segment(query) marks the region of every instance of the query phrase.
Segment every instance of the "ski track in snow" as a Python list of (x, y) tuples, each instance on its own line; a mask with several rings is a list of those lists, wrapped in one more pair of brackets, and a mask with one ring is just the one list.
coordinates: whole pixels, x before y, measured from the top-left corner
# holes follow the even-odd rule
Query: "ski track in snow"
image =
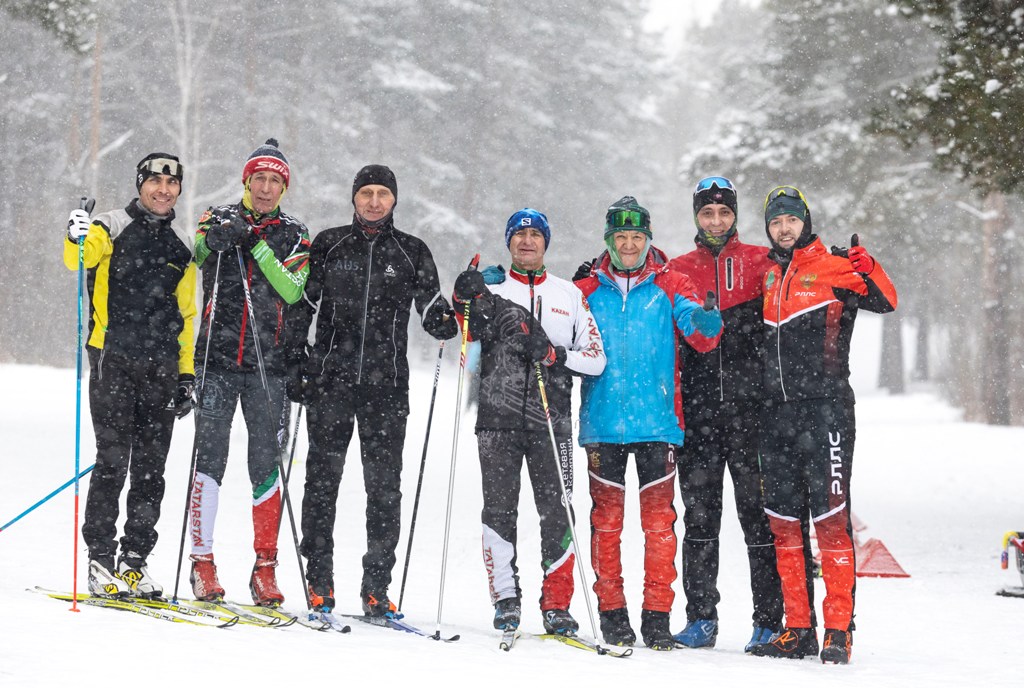
[[(1024, 600), (996, 597), (996, 588), (1020, 584), (1018, 573), (999, 569), (999, 548), (1004, 530), (1024, 529), (1024, 513), (1017, 483), (1024, 428), (996, 428), (961, 422), (959, 414), (926, 390), (895, 397), (873, 390), (881, 319), (862, 314), (854, 341), (854, 383), (858, 391), (858, 433), (852, 488), (854, 511), (869, 527), (862, 537), (880, 537), (912, 577), (908, 579), (858, 579), (853, 664), (842, 668), (817, 662), (752, 658), (741, 651), (750, 634), (750, 605), (745, 552), (728, 489), (723, 520), (720, 625), (717, 649), (655, 653), (639, 646), (630, 659), (612, 659), (525, 637), (508, 653), (499, 650), (479, 547), (481, 501), (472, 412), (462, 417), (441, 633), (462, 635), (461, 641), (447, 644), (358, 623), (348, 635), (316, 633), (298, 626), (277, 630), (252, 628), (204, 629), (86, 606), (74, 615), (65, 604), (25, 590), (36, 585), (69, 591), (72, 580), (73, 487), (0, 534), (0, 608), (6, 613), (0, 634), (0, 686), (95, 685), (106, 679), (168, 685), (257, 679), (270, 682), (316, 677), (330, 681), (441, 681), (457, 687), (500, 679), (509, 685), (561, 685), (578, 679), (596, 687), (638, 680), (681, 684), (821, 686), (915, 686), (1012, 685), (1024, 630)], [(0, 522), (5, 522), (73, 475), (75, 370), (0, 365), (0, 417), (5, 477), (0, 486)], [(436, 628), (440, 568), (458, 368), (456, 352), (448, 352), (440, 388), (404, 606), (408, 621), (430, 632)], [(232, 449), (220, 501), (215, 548), (221, 581), (232, 599), (244, 602), (253, 561), (250, 498), (244, 455), (244, 426), (238, 415), (232, 431)], [(342, 484), (336, 531), (336, 592), (340, 612), (357, 612), (360, 562), (365, 543), (361, 470), (354, 440)], [(168, 464), (159, 543), (150, 559), (149, 570), (169, 591), (173, 589), (192, 440), (192, 416), (177, 424)], [(391, 593), (397, 602), (433, 374), (433, 355), (427, 351), (414, 372), (404, 475), (404, 524)], [(520, 514), (519, 564), (524, 592), (524, 632), (542, 633), (537, 601), (541, 576), (536, 511), (525, 479)], [(642, 548), (634, 474), (630, 479), (623, 556), (632, 623), (639, 630)], [(292, 610), (301, 610), (302, 590), (288, 524), (283, 524), (278, 578)], [(575, 508), (584, 558), (589, 558), (585, 464), (577, 447)], [(88, 408), (83, 409), (82, 468), (95, 460)], [(592, 631), (578, 581), (572, 609), (587, 637)], [(293, 471), (291, 495), (296, 513), (301, 501), (304, 463)], [(683, 627), (685, 600), (677, 580), (673, 630)], [(86, 553), (79, 537), (79, 591), (85, 588)], [(180, 596), (190, 597), (187, 565), (181, 575)], [(825, 588), (819, 579), (816, 591), (819, 611)], [(84, 478), (79, 493), (83, 510), (88, 479)], [(300, 432), (299, 459), (305, 452), (305, 430)]]

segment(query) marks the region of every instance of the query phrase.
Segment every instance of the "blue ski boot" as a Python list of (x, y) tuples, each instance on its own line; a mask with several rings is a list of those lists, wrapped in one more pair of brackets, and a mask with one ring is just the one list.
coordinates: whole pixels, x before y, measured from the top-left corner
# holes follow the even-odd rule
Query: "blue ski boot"
[(696, 620), (688, 622), (685, 628), (679, 633), (673, 636), (674, 640), (681, 645), (691, 648), (712, 648), (715, 646), (718, 632), (718, 621), (706, 619), (704, 620)]

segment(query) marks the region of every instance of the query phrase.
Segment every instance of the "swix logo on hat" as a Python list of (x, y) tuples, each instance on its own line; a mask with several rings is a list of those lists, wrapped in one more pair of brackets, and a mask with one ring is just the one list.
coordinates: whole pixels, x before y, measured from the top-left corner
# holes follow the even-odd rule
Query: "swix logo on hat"
[(283, 178), (286, 188), (290, 180), (290, 173), (289, 166), (280, 160), (269, 156), (264, 156), (251, 159), (246, 163), (243, 173), (243, 182), (247, 181), (254, 173), (261, 171), (270, 171), (278, 174)]
[(269, 138), (266, 142), (251, 153), (244, 166), (242, 176), (242, 181), (245, 185), (249, 178), (258, 171), (268, 171), (276, 173), (282, 176), (286, 188), (290, 183), (290, 169), (287, 159), (278, 147), (277, 139)]

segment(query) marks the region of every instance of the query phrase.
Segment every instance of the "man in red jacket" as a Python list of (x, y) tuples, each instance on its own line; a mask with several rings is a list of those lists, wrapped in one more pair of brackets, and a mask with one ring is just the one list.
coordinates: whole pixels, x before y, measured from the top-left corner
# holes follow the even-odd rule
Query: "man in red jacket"
[(680, 490), (684, 504), (683, 589), (687, 599), (687, 625), (675, 638), (678, 643), (691, 648), (714, 647), (718, 631), (718, 592), (719, 543), (725, 470), (728, 465), (734, 491), (736, 507), (747, 548), (753, 603), (753, 636), (745, 648), (748, 653), (756, 643), (767, 642), (782, 626), (782, 600), (772, 535), (763, 507), (758, 456), (758, 428), (763, 386), (762, 342), (763, 278), (772, 265), (767, 248), (741, 242), (737, 230), (737, 191), (731, 180), (716, 175), (699, 180), (693, 194), (694, 219), (697, 226), (696, 249), (672, 260), (668, 266), (689, 276), (699, 293), (715, 292), (724, 323), (720, 346), (705, 354), (685, 345), (679, 348), (686, 439), (678, 459)]
[(764, 307), (766, 408), (762, 421), (760, 449), (765, 507), (774, 536), (786, 616), (785, 629), (770, 642), (753, 647), (754, 655), (798, 658), (819, 653), (807, 590), (806, 565), (799, 520), (809, 509), (822, 554), (822, 572), (826, 588), (823, 610), (825, 632), (821, 661), (848, 664), (852, 645), (851, 627), (854, 608), (855, 563), (850, 517), (850, 477), (855, 438), (854, 394), (849, 382), (849, 349), (857, 311), (861, 308), (884, 314), (897, 308), (896, 289), (881, 265), (870, 256), (853, 234), (850, 249), (827, 249), (812, 231), (811, 213), (804, 195), (792, 186), (782, 186), (771, 191), (765, 201), (766, 230), (773, 246), (768, 256), (776, 263), (764, 276)]

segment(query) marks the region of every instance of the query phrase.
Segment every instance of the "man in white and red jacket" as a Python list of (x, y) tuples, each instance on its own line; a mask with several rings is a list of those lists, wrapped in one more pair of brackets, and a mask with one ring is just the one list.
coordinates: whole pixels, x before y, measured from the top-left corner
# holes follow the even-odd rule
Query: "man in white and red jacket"
[[(492, 267), (481, 273), (471, 269), (461, 274), (455, 284), (454, 303), (460, 319), (469, 303), (469, 334), (482, 345), (479, 403), (476, 428), (483, 485), (483, 556), (495, 611), (494, 627), (503, 630), (517, 629), (521, 616), (521, 590), (516, 562), (517, 522), (521, 470), (525, 458), (541, 523), (541, 545), (544, 576), (540, 605), (546, 632), (573, 636), (579, 626), (568, 611), (573, 592), (574, 556), (567, 510), (562, 501), (562, 481), (571, 506), (573, 482), (571, 396), (574, 375), (598, 376), (606, 367), (602, 339), (583, 293), (570, 282), (550, 274), (544, 266), (544, 255), (552, 237), (546, 215), (528, 207), (513, 214), (507, 222), (505, 237), (512, 261), (507, 279), (500, 268)], [(557, 448), (553, 449), (538, 385), (537, 363), (541, 370)]]

